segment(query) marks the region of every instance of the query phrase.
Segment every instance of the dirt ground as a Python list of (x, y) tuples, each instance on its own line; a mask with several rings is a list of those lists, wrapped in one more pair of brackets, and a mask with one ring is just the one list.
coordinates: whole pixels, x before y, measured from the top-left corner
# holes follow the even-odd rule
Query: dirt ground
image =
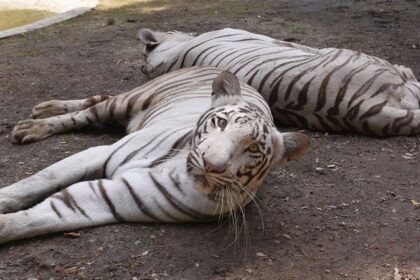
[[(12, 243), (0, 246), (0, 279), (309, 279), (420, 279), (420, 210), (412, 200), (420, 202), (420, 137), (371, 138), (352, 134), (331, 134), (308, 132), (312, 142), (312, 150), (305, 158), (272, 171), (259, 194), (260, 215), (255, 204), (246, 208), (250, 242), (244, 242), (244, 234), (235, 242), (228, 223), (161, 225), (123, 224), (80, 230), (80, 238), (65, 238), (62, 233)], [(91, 146), (112, 143), (121, 136), (121, 132), (92, 130), (56, 136), (37, 143), (22, 146), (10, 143), (9, 135), (15, 122), (29, 116), (32, 105), (50, 99), (74, 99), (103, 93), (119, 94), (147, 81), (140, 69), (142, 64), (141, 47), (136, 37), (138, 28), (203, 32), (226, 27), (239, 28), (316, 47), (342, 47), (366, 52), (412, 68), (416, 76), (420, 78), (420, 1), (416, 0), (280, 1), (203, 1), (169, 0), (142, 2), (116, 9), (94, 11), (69, 21), (23, 35), (0, 41), (0, 186), (7, 186), (69, 155)]]

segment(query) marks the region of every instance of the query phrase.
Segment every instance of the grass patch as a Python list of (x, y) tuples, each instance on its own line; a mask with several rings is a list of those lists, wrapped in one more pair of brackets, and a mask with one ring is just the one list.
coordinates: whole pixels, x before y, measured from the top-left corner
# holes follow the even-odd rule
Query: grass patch
[(1, 31), (21, 26), (35, 22), (48, 17), (55, 14), (54, 12), (41, 10), (19, 9), (9, 9), (7, 10), (0, 10), (0, 31)]
[(289, 29), (289, 33), (292, 34), (297, 35), (295, 34), (306, 35), (308, 34), (308, 29), (306, 27), (300, 26), (294, 26)]
[(136, 7), (140, 7), (144, 9), (151, 9), (153, 12), (153, 9), (158, 8), (164, 4), (166, 4), (166, 1), (146, 0), (102, 0), (98, 6), (95, 8), (98, 10), (107, 10), (120, 8), (129, 6)]

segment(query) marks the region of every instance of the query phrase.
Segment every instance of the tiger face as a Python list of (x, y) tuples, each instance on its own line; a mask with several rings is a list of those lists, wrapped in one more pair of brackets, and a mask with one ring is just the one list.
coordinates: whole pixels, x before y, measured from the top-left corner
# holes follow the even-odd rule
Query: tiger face
[(143, 73), (147, 75), (152, 79), (162, 74), (166, 73), (166, 68), (171, 64), (173, 60), (180, 52), (184, 44), (194, 39), (197, 34), (195, 33), (186, 33), (174, 31), (166, 32), (155, 32), (148, 29), (142, 29), (137, 33), (140, 40), (145, 46), (143, 52), (146, 62), (146, 64), (142, 68)]
[(240, 85), (236, 76), (224, 70), (213, 82), (212, 105), (210, 109), (201, 116), (196, 125), (192, 141), (192, 147), (187, 158), (187, 170), (194, 178), (199, 191), (214, 198), (222, 195), (227, 190), (239, 195), (243, 193), (254, 193), (270, 169), (276, 164), (298, 158), (304, 154), (309, 147), (309, 139), (301, 133), (280, 133), (275, 127), (271, 119), (255, 106), (244, 101), (240, 94)]

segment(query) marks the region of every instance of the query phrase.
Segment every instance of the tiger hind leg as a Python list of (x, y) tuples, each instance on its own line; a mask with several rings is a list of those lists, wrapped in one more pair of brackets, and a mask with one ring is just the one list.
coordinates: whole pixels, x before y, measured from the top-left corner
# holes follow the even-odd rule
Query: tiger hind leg
[[(130, 190), (123, 180), (115, 180), (101, 179), (97, 180), (80, 182), (70, 186), (63, 190), (48, 197), (40, 203), (29, 209), (8, 214), (0, 215), (0, 244), (14, 240), (26, 238), (48, 233), (74, 230), (76, 229), (120, 222), (153, 222), (166, 221), (154, 213), (155, 209), (151, 203), (152, 198), (143, 196), (140, 203), (140, 194), (145, 194), (150, 186), (146, 184), (136, 183)], [(170, 204), (163, 206), (168, 208)]]
[(32, 237), (38, 235), (61, 231), (71, 230), (91, 226), (114, 223), (118, 221), (109, 210), (109, 206), (106, 200), (102, 197), (101, 190), (98, 186), (98, 181), (90, 181), (73, 184), (64, 190), (54, 194), (35, 206), (26, 210), (0, 215), (0, 244), (14, 240)]
[(87, 99), (71, 100), (52, 100), (44, 102), (38, 104), (33, 108), (31, 113), (30, 118), (35, 119), (46, 118), (54, 116), (62, 115), (68, 113), (82, 110), (90, 107), (96, 104), (111, 98), (111, 96), (105, 95), (96, 95)]

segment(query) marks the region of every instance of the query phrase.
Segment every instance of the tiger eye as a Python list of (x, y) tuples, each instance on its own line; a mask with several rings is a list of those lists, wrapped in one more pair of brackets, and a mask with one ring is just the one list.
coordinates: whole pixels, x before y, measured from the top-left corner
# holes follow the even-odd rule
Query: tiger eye
[(220, 128), (223, 129), (225, 128), (227, 124), (227, 120), (220, 118), (219, 120), (218, 118), (218, 123), (217, 123)]
[(249, 148), (248, 147), (249, 151), (254, 153), (259, 151), (258, 145), (256, 144), (252, 144)]

